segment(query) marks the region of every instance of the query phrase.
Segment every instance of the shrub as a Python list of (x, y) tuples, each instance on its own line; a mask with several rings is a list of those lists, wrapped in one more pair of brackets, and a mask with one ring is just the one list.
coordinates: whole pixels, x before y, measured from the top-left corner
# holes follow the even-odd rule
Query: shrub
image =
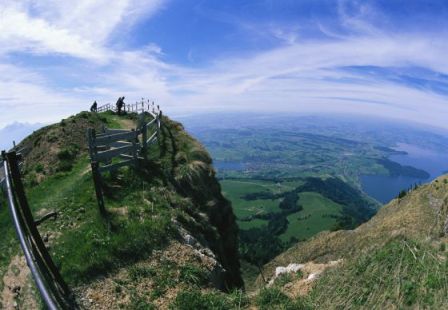
[(51, 143), (56, 142), (58, 140), (58, 136), (56, 134), (52, 133), (53, 134), (49, 134), (47, 137), (47, 141)]
[(234, 290), (227, 295), (229, 296), (227, 296), (230, 302), (234, 305), (236, 309), (240, 309), (244, 308), (250, 304), (249, 299), (247, 295), (243, 290), (237, 289), (239, 290)]
[(227, 300), (225, 295), (221, 293), (211, 292), (213, 293), (202, 293), (198, 290), (188, 290), (179, 292), (174, 301), (170, 306), (170, 309), (183, 310), (194, 310), (198, 309), (205, 310), (225, 310), (234, 308), (228, 300)]
[(284, 285), (293, 281), (293, 276), (289, 273), (282, 273), (284, 274), (280, 274), (275, 280), (274, 284), (280, 287), (283, 287)]
[(59, 172), (67, 172), (72, 170), (73, 166), (72, 162), (66, 161), (62, 161), (60, 162), (59, 162), (56, 170)]
[(263, 288), (259, 293), (256, 299), (256, 303), (260, 308), (261, 310), (266, 309), (271, 309), (277, 307), (285, 307), (291, 304), (291, 299), (286, 295), (277, 287), (272, 287), (270, 288)]
[(34, 170), (35, 170), (36, 173), (40, 173), (43, 172), (44, 168), (42, 164), (41, 165), (40, 163), (36, 165)]
[(75, 144), (71, 144), (71, 145), (67, 147), (60, 150), (57, 154), (58, 159), (63, 160), (67, 160), (67, 161), (75, 159), (79, 151), (79, 146)]
[(37, 177), (35, 173), (33, 172), (27, 175), (25, 179), (25, 185), (32, 187), (37, 186), (38, 184)]
[(207, 283), (208, 281), (208, 277), (206, 272), (205, 272), (200, 268), (196, 266), (189, 264), (186, 265), (181, 267), (180, 274), (180, 281), (195, 285), (203, 285)]
[(406, 196), (407, 195), (407, 191), (405, 190), (403, 190), (399, 192), (398, 197), (400, 199)]
[(79, 152), (79, 146), (75, 144), (72, 144), (67, 147), (60, 150), (57, 154), (57, 156), (60, 161), (57, 166), (57, 171), (68, 172), (66, 171), (71, 171), (75, 159)]
[(146, 267), (134, 266), (129, 269), (129, 275), (132, 280), (135, 281), (142, 278), (148, 278), (153, 277), (156, 275), (156, 271), (152, 268), (150, 267)]
[(131, 302), (130, 309), (139, 310), (153, 310), (158, 309), (152, 303), (148, 303), (148, 302), (142, 299), (140, 299), (136, 297), (132, 297), (131, 300)]

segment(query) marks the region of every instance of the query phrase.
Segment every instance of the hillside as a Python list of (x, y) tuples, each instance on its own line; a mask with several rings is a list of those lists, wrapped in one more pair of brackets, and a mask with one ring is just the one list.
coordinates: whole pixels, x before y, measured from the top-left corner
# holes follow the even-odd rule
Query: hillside
[[(105, 176), (105, 201), (110, 221), (105, 221), (99, 213), (92, 182), (85, 135), (87, 128), (135, 128), (137, 115), (118, 116), (108, 112), (99, 114), (82, 113), (36, 131), (18, 146), (24, 150), (24, 178), (27, 195), (35, 217), (39, 218), (51, 211), (57, 212), (57, 217), (46, 221), (39, 226), (39, 230), (64, 278), (74, 292), (79, 305), (91, 309), (128, 308), (167, 308), (188, 294), (214, 294), (243, 287), (239, 269), (237, 227), (230, 203), (223, 197), (207, 152), (201, 145), (184, 131), (182, 125), (164, 117), (159, 141), (149, 149), (149, 161), (140, 162), (137, 170), (122, 168), (118, 173)], [(40, 302), (20, 250), (7, 210), (3, 202), (0, 211), (0, 276), (4, 279), (0, 283), (0, 308), (36, 308)]]
[(408, 306), (412, 308), (430, 308), (439, 309), (448, 307), (447, 295), (448, 289), (448, 258), (446, 248), (448, 228), (448, 176), (442, 176), (431, 183), (422, 186), (407, 193), (404, 197), (395, 199), (381, 209), (372, 219), (353, 230), (320, 233), (310, 240), (296, 245), (277, 257), (266, 265), (263, 272), (266, 277), (273, 277), (277, 267), (293, 264), (305, 264), (299, 276), (289, 276), (281, 282), (280, 289), (289, 296), (303, 298), (316, 308), (332, 309), (361, 308), (400, 308)]
[[(24, 178), (27, 195), (36, 219), (52, 211), (57, 212), (57, 217), (43, 222), (39, 230), (53, 258), (82, 308), (92, 309), (256, 309), (435, 308), (447, 308), (448, 260), (446, 248), (448, 228), (448, 177), (441, 177), (430, 184), (421, 186), (392, 201), (371, 218), (374, 208), (356, 190), (335, 178), (309, 178), (277, 184), (277, 188), (267, 190), (268, 182), (251, 184), (264, 187), (242, 198), (253, 201), (264, 200), (279, 204), (281, 217), (272, 212), (276, 225), (269, 226), (271, 232), (261, 236), (254, 227), (252, 236), (242, 234), (241, 238), (253, 237), (257, 244), (274, 252), (276, 244), (271, 238), (317, 233), (303, 226), (303, 218), (289, 211), (322, 205), (321, 218), (342, 219), (329, 212), (330, 208), (344, 212), (357, 222), (347, 222), (346, 226), (362, 224), (355, 229), (321, 233), (295, 245), (265, 265), (257, 281), (259, 288), (245, 294), (241, 275), (238, 248), (238, 225), (230, 203), (223, 196), (207, 151), (176, 122), (164, 116), (160, 139), (149, 150), (149, 160), (140, 162), (138, 169), (123, 168), (117, 173), (105, 176), (105, 202), (109, 220), (105, 220), (99, 213), (91, 175), (85, 135), (86, 128), (135, 128), (137, 115), (118, 116), (110, 112), (98, 114), (82, 113), (36, 131), (19, 145), (24, 155)], [(0, 293), (0, 308), (43, 308), (21, 252), (3, 200), (0, 212)], [(265, 250), (242, 246), (242, 256), (253, 259), (264, 255)], [(261, 214), (249, 220), (266, 221), (266, 215)], [(285, 219), (292, 224), (285, 230)]]

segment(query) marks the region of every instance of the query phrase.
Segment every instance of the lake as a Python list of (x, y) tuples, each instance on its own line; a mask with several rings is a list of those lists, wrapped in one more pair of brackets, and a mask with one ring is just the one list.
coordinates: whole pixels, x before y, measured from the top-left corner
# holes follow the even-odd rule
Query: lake
[(400, 163), (402, 165), (412, 166), (426, 171), (430, 174), (430, 178), (424, 179), (403, 176), (393, 177), (385, 175), (362, 175), (360, 179), (363, 190), (369, 195), (382, 203), (387, 203), (392, 199), (396, 197), (401, 190), (410, 188), (415, 184), (426, 183), (445, 173), (448, 169), (448, 153), (444, 153), (439, 151), (424, 149), (414, 145), (400, 143), (394, 149), (401, 151), (405, 151), (407, 155), (393, 155), (389, 156), (390, 160)]

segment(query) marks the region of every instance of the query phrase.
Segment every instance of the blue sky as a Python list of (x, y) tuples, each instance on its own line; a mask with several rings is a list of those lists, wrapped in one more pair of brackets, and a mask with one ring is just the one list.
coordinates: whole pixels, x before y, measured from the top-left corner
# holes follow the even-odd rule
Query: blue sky
[(142, 97), (154, 100), (171, 116), (216, 111), (238, 111), (357, 114), (398, 118), (448, 128), (448, 1), (391, 0), (375, 1), (329, 0), (269, 0), (263, 1), (225, 0), (97, 0), (62, 1), (52, 0), (2, 0), (0, 4), (0, 105), (6, 109), (0, 115), (0, 128), (14, 122), (52, 122), (87, 108), (95, 99), (100, 103), (115, 102), (117, 97), (123, 95), (132, 103)]

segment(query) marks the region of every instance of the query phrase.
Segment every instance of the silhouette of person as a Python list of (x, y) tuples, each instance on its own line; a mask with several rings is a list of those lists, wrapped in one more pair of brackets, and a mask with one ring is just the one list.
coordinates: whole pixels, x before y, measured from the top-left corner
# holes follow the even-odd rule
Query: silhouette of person
[(97, 103), (95, 100), (90, 109), (91, 112), (97, 112)]
[(117, 111), (120, 116), (123, 107), (125, 103), (124, 102), (125, 97), (123, 96), (124, 97), (119, 97), (119, 99), (118, 99), (116, 104), (117, 108)]

